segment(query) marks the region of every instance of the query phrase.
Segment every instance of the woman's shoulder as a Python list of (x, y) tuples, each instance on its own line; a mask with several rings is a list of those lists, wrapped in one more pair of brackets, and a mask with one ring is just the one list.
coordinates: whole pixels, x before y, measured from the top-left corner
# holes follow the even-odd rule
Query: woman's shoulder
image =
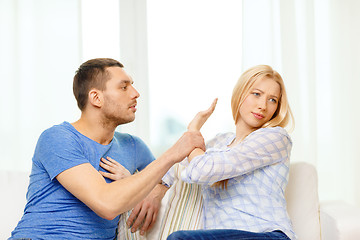
[(256, 130), (250, 134), (249, 134), (248, 138), (256, 138), (263, 137), (277, 139), (285, 139), (290, 142), (292, 142), (291, 138), (289, 134), (284, 128), (280, 127), (268, 127), (264, 128), (261, 128)]
[(229, 132), (225, 132), (227, 133), (219, 133), (214, 136), (211, 140), (207, 141), (206, 146), (207, 148), (211, 148), (216, 146), (220, 147), (218, 146), (228, 145), (233, 138), (235, 137), (235, 133)]
[(268, 127), (260, 128), (253, 132), (256, 133), (254, 132), (263, 133), (277, 133), (285, 135), (288, 135), (288, 132), (282, 127), (276, 126), (278, 127)]
[(236, 134), (232, 132), (227, 132), (223, 133), (220, 133), (216, 134), (216, 135), (212, 140), (212, 141), (219, 142), (225, 142), (223, 141), (227, 142), (231, 141), (235, 138)]
[(231, 137), (235, 135), (235, 133), (231, 132), (226, 132), (224, 133), (220, 133), (216, 134), (215, 138), (226, 138)]

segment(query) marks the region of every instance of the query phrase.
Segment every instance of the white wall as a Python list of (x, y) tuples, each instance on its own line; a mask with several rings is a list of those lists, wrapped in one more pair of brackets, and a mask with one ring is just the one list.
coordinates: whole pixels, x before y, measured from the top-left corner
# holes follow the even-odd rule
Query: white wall
[(20, 0), (16, 1), (10, 0), (1, 0), (0, 5), (0, 85), (2, 90), (0, 96), (0, 130), (1, 134), (0, 143), (0, 168), (5, 169), (12, 169), (29, 170), (31, 166), (31, 160), (37, 139), (43, 130), (66, 119), (70, 121), (76, 119), (79, 115), (74, 97), (72, 95), (72, 77), (80, 61), (79, 45), (80, 41), (79, 28), (79, 1), (60, 1)]

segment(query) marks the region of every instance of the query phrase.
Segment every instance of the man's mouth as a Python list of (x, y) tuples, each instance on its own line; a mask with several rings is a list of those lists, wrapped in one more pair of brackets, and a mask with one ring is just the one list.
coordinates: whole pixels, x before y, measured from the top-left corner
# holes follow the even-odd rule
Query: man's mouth
[(136, 103), (131, 105), (130, 106), (129, 108), (135, 112), (137, 110), (136, 106), (138, 105)]

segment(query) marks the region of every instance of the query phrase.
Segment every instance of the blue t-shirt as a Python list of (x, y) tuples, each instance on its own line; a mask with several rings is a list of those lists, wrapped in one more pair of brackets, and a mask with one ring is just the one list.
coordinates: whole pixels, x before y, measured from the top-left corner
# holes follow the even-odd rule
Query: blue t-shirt
[[(89, 163), (97, 170), (107, 171), (98, 166), (102, 157), (110, 157), (118, 162), (126, 168), (133, 174), (137, 170), (141, 171), (155, 158), (143, 141), (137, 137), (126, 134), (115, 132), (114, 137), (108, 145), (102, 145), (81, 134), (69, 122), (65, 122), (54, 126), (44, 131), (41, 135), (38, 141), (33, 158), (32, 169), (27, 195), (27, 203), (25, 207), (24, 214), (22, 218), (13, 232), (11, 238), (54, 239), (114, 239), (119, 216), (112, 220), (107, 220), (100, 217), (84, 204), (69, 192), (57, 181), (56, 176), (60, 173), (72, 167), (85, 163)], [(112, 180), (106, 179), (107, 183)]]

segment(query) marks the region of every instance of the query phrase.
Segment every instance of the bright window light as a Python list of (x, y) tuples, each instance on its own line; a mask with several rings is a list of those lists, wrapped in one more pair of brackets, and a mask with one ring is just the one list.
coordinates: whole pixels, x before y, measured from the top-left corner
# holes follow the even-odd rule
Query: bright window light
[(93, 58), (102, 57), (107, 57), (116, 59), (120, 59), (120, 36), (119, 32), (120, 27), (119, 12), (119, 0), (105, 0), (101, 1), (97, 0), (81, 0), (81, 32), (82, 40), (81, 38), (82, 54), (82, 60), (85, 61)]
[(148, 39), (149, 61), (150, 119), (150, 135), (152, 148), (155, 154), (160, 153), (175, 141), (186, 129), (188, 123), (198, 111), (206, 109), (215, 97), (219, 98), (218, 105), (213, 117), (206, 123), (203, 129), (203, 136), (208, 140), (220, 131), (234, 131), (230, 103), (232, 90), (241, 73), (241, 49), (242, 43), (241, 39), (242, 25), (241, 19), (242, 11), (241, 1), (235, 0), (219, 1), (199, 0), (195, 1), (191, 0), (174, 1), (162, 0), (148, 0)]

